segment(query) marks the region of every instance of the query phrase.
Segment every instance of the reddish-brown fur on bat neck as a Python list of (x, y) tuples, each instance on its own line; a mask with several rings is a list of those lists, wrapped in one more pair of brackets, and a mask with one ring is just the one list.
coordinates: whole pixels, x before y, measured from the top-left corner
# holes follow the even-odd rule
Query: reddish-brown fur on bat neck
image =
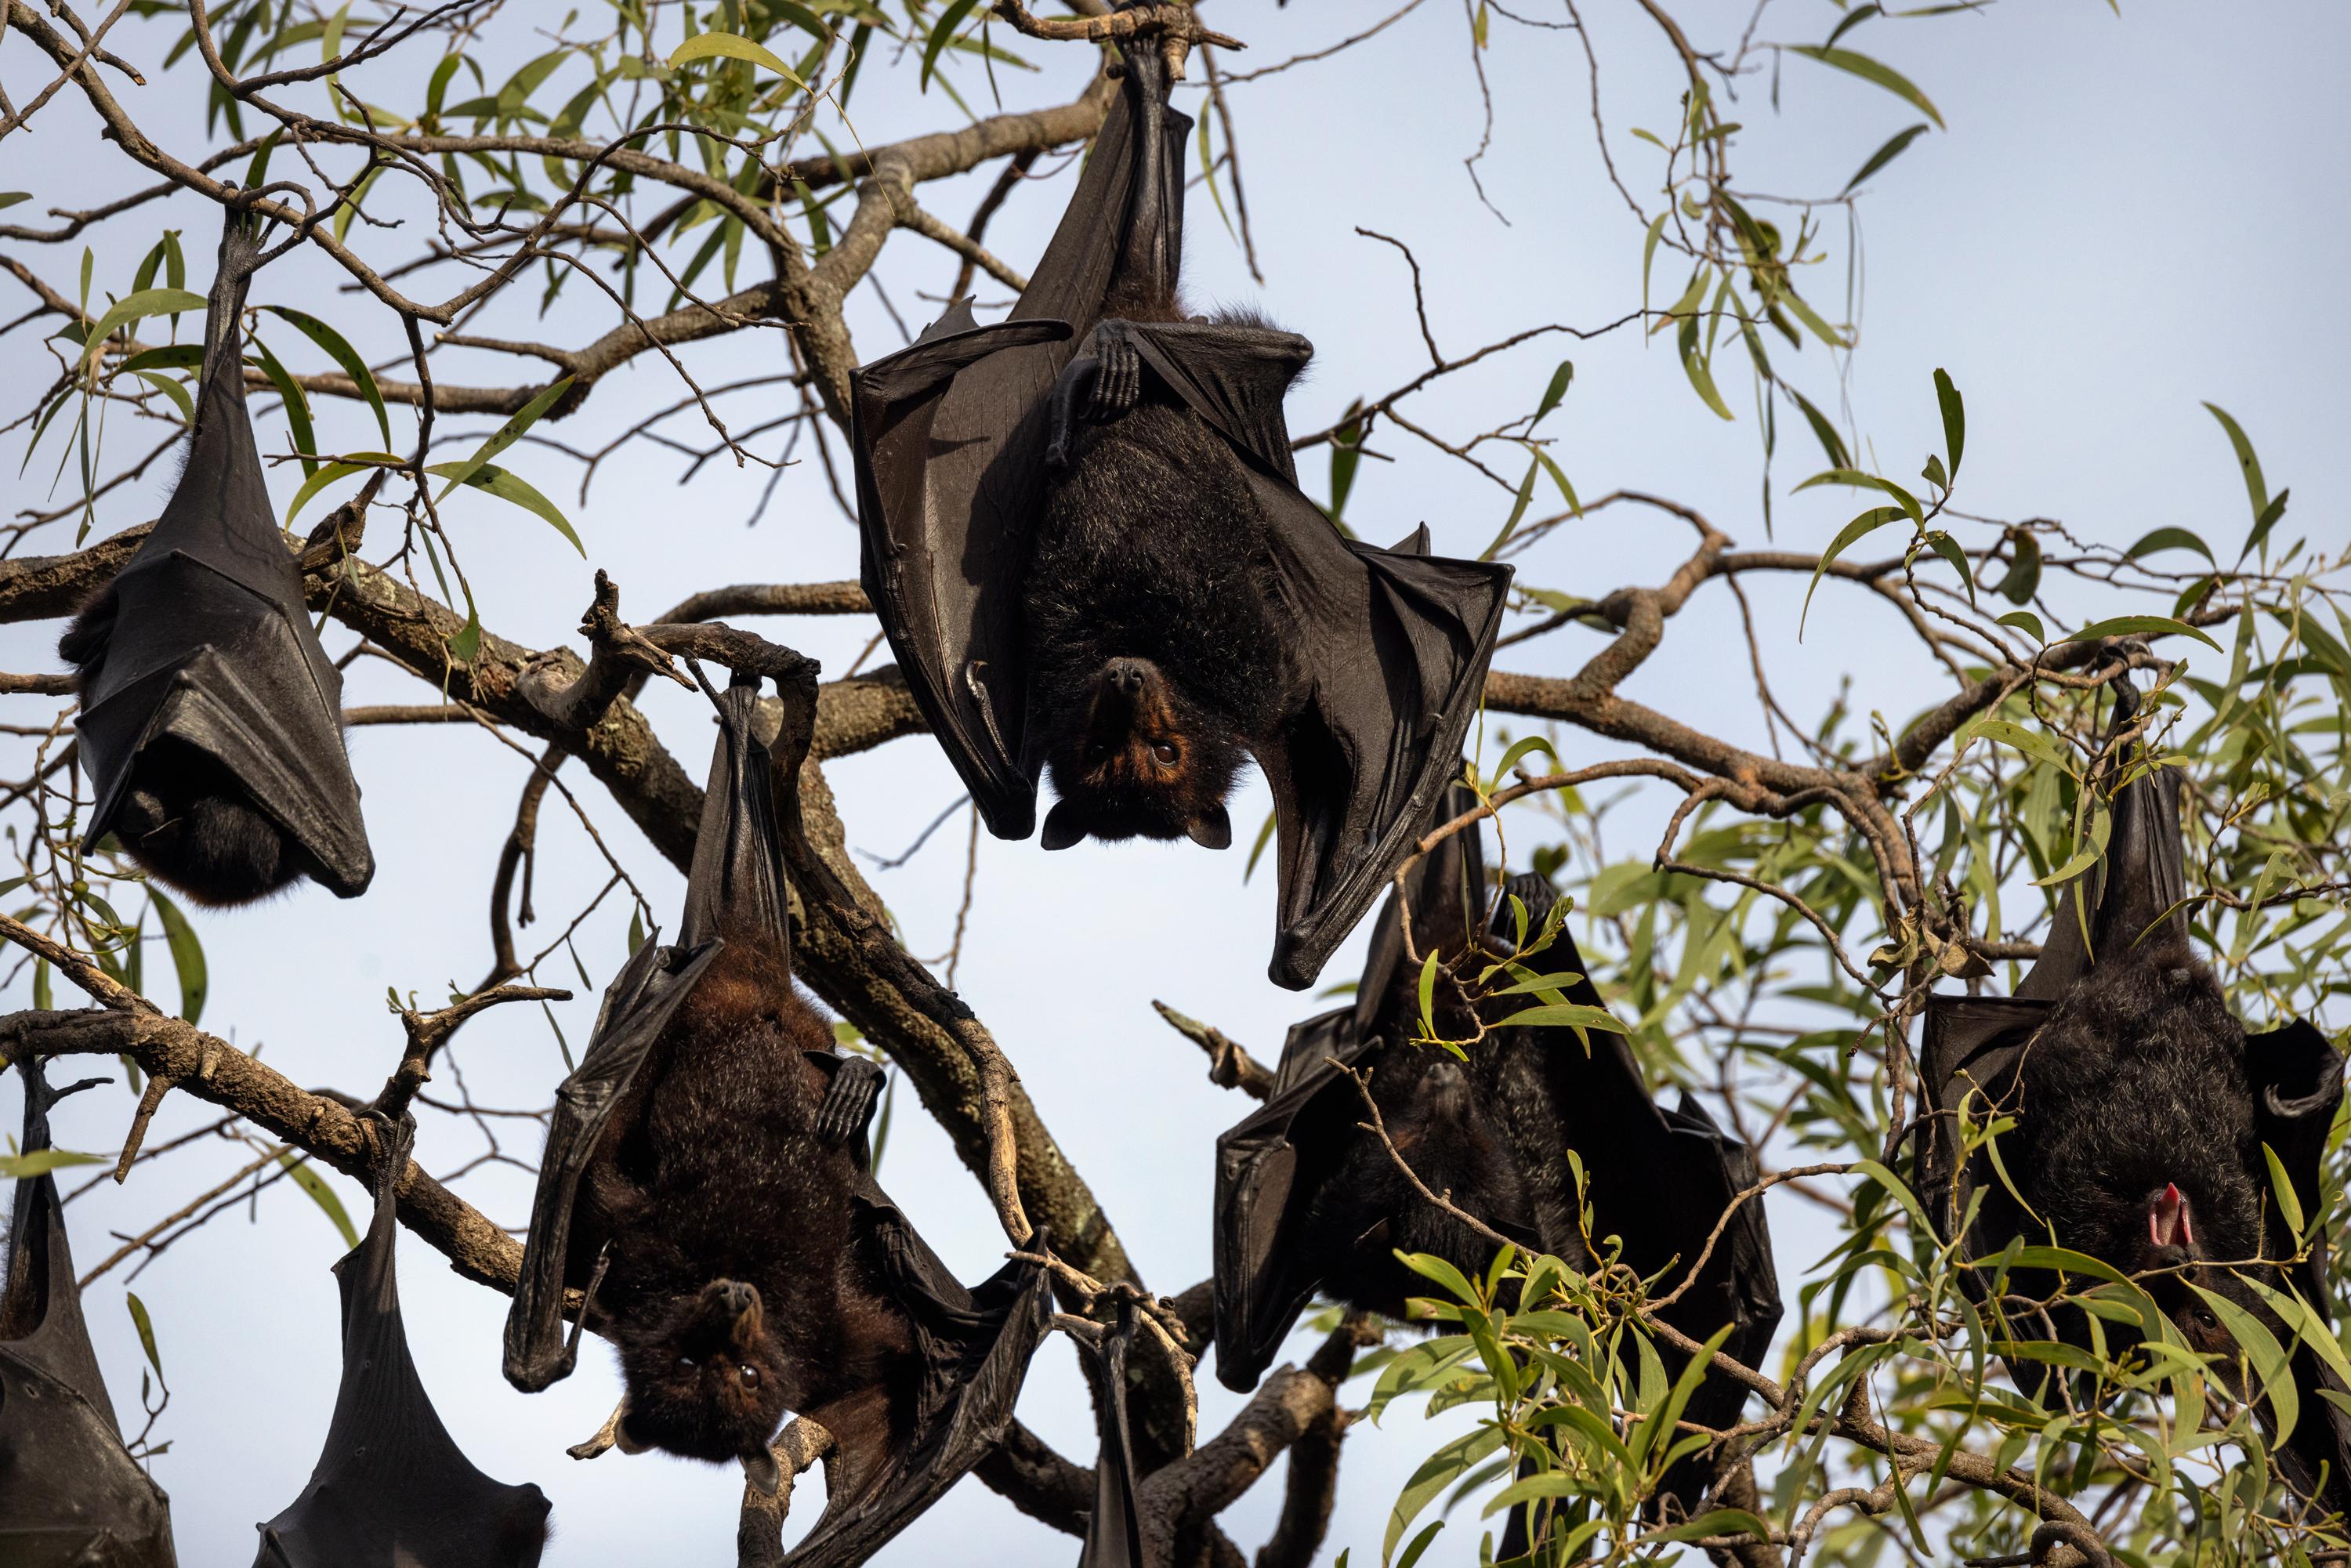
[(1054, 850), (1088, 834), (1109, 841), (1136, 836), (1169, 839), (1186, 836), (1217, 848), (1229, 841), (1229, 824), (1222, 807), (1244, 758), (1237, 739), (1188, 699), (1148, 659), (1121, 658), (1107, 660), (1095, 677), (1080, 721), (1048, 754), (1055, 790), (1063, 798), (1048, 818), (1044, 847)]

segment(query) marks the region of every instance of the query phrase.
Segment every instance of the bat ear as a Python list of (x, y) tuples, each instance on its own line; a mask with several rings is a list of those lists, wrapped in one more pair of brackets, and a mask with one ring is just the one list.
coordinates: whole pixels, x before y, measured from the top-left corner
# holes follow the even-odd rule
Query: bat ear
[(1065, 800), (1057, 802), (1049, 813), (1043, 824), (1040, 838), (1041, 848), (1050, 852), (1064, 850), (1079, 842), (1088, 835), (1071, 801)]
[(745, 1455), (741, 1461), (747, 1482), (764, 1495), (774, 1497), (781, 1487), (781, 1473), (778, 1462), (771, 1450), (764, 1448), (755, 1455)]
[(1194, 842), (1211, 850), (1224, 850), (1230, 846), (1232, 835), (1228, 814), (1221, 804), (1212, 806), (1194, 818), (1187, 829), (1188, 835)]

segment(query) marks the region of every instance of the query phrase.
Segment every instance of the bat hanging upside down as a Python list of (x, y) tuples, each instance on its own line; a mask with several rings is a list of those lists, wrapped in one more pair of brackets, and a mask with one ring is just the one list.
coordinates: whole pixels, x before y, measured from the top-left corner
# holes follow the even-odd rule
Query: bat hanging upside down
[(872, 1062), (844, 1054), (792, 977), (773, 769), (753, 736), (757, 680), (728, 688), (677, 943), (645, 942), (612, 982), (589, 1050), (559, 1092), (507, 1339), (507, 1377), (531, 1393), (569, 1374), (577, 1347), (561, 1337), (565, 1288), (578, 1287), (617, 1350), (627, 1393), (610, 1436), (625, 1452), (654, 1448), (701, 1461), (738, 1462), (770, 1492), (782, 1479), (771, 1444), (787, 1412), (822, 1433), (828, 1497), (824, 1517), (788, 1560), (797, 1568), (862, 1563), (998, 1442), (1051, 1311), (1049, 1276), (1033, 1262), (1014, 1261), (974, 1289), (961, 1286), (872, 1179), (865, 1140), (883, 1074)]

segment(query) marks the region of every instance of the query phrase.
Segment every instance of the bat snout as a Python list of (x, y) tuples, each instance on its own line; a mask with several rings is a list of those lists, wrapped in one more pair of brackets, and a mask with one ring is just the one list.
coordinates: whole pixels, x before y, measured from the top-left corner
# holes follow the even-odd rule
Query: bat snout
[(2149, 1197), (2146, 1210), (2149, 1247), (2158, 1253), (2175, 1252), (2193, 1257), (2197, 1245), (2193, 1226), (2192, 1206), (2174, 1183), (2168, 1183), (2162, 1189)]

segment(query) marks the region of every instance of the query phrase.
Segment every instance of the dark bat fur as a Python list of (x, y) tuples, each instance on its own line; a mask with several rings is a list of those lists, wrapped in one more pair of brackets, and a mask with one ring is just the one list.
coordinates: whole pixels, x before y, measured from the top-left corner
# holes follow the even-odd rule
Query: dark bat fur
[(692, 1458), (720, 1462), (761, 1453), (789, 1410), (812, 1417), (836, 1437), (849, 1490), (903, 1432), (904, 1410), (920, 1373), (905, 1313), (889, 1301), (851, 1204), (810, 1198), (852, 1189), (859, 1175), (849, 1133), (862, 1139), (863, 1118), (828, 1114), (838, 1096), (860, 1093), (861, 1074), (828, 1075), (810, 1056), (832, 1051), (832, 1033), (791, 981), (788, 956), (770, 941), (731, 938), (664, 1030), (614, 1119), (583, 1189), (578, 1250), (609, 1240), (611, 1267), (598, 1296), (613, 1325), (630, 1401), (626, 1427), (633, 1439)]
[[(1185, 837), (1222, 849), (1231, 838), (1224, 806), (1253, 746), (1298, 702), (1270, 601), (1269, 520), (1233, 448), (1187, 408), (1139, 384), (1139, 401), (1120, 414), (1074, 429), (1052, 474), (1022, 588), (1035, 710), (1045, 730), (1047, 768), (1059, 801), (1045, 822), (1044, 848), (1058, 849), (1082, 838)], [(1166, 322), (1189, 319), (1175, 296), (1126, 294), (1113, 319)], [(1213, 323), (1270, 329), (1254, 316), (1218, 314)], [(1120, 689), (1139, 672), (1140, 700)]]
[[(2242, 1260), (2260, 1255), (2262, 1195), (2252, 1173), (2263, 1165), (2255, 1132), (2242, 1028), (2229, 1009), (2213, 975), (2178, 938), (2149, 942), (2104, 958), (2058, 1006), (2025, 1051), (2022, 1068), (2022, 1112), (2039, 1126), (2064, 1128), (2064, 1135), (2024, 1140), (2015, 1164), (2020, 1187), (2060, 1243), (2133, 1270), (2152, 1270), (2200, 1260)], [(2160, 1246), (2149, 1238), (2149, 1207), (2168, 1186), (2176, 1186), (2185, 1203), (2194, 1246)]]

